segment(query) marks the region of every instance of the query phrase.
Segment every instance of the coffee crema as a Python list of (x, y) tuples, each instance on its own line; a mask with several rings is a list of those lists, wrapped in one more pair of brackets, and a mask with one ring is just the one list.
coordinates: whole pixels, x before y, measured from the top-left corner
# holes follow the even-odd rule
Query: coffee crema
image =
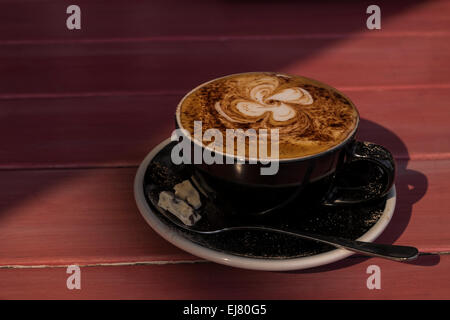
[[(302, 77), (277, 73), (258, 72), (232, 75), (214, 80), (198, 87), (185, 96), (178, 106), (179, 118), (182, 127), (192, 135), (194, 134), (194, 121), (201, 121), (203, 134), (207, 129), (218, 129), (225, 136), (226, 129), (253, 129), (257, 132), (261, 129), (278, 129), (279, 135), (279, 159), (297, 158), (317, 154), (338, 145), (348, 137), (354, 130), (357, 124), (358, 114), (356, 109), (349, 99), (340, 94), (337, 90), (313, 80)], [(236, 154), (236, 150), (225, 150), (229, 154)]]

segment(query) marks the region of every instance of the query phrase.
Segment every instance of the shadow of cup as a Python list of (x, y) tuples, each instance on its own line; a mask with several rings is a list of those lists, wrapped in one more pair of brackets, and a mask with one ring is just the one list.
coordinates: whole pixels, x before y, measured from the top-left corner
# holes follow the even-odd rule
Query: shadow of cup
[[(413, 204), (419, 201), (426, 193), (428, 186), (428, 178), (422, 173), (415, 170), (408, 169), (409, 155), (407, 147), (400, 137), (390, 130), (374, 122), (362, 118), (360, 121), (359, 131), (357, 135), (358, 140), (373, 142), (384, 146), (392, 152), (396, 158), (397, 174), (395, 182), (397, 193), (397, 199), (395, 212), (387, 228), (375, 242), (379, 243), (392, 244), (401, 236), (408, 226), (411, 216)], [(354, 265), (370, 259), (370, 257), (354, 256), (347, 259), (323, 266), (306, 270), (292, 272), (296, 273), (313, 273), (334, 270)], [(429, 266), (433, 266), (438, 264), (440, 260), (439, 255), (435, 255), (422, 253), (417, 260), (407, 263), (412, 265)]]

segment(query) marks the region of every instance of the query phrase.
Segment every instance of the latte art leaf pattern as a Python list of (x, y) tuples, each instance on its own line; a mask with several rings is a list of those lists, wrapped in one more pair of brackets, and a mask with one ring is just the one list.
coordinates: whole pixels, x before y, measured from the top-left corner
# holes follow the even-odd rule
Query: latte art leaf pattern
[[(242, 123), (250, 123), (255, 122), (263, 118), (271, 117), (273, 121), (284, 122), (293, 118), (302, 110), (297, 110), (291, 105), (308, 105), (313, 103), (313, 99), (309, 92), (302, 88), (295, 87), (291, 88), (287, 88), (277, 92), (279, 86), (279, 82), (276, 78), (270, 77), (265, 77), (250, 84), (248, 88), (244, 92), (248, 96), (237, 96), (234, 94), (227, 96), (221, 101), (216, 102), (215, 107), (219, 114), (225, 117), (227, 121)], [(241, 116), (232, 115), (239, 112)], [(224, 105), (228, 102), (228, 106)]]

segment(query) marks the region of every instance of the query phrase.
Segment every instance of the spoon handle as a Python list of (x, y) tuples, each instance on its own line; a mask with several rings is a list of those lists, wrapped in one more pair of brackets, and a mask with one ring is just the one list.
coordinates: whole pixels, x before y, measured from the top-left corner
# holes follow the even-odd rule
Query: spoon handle
[(244, 226), (240, 227), (232, 227), (227, 230), (234, 230), (238, 229), (245, 230), (254, 229), (279, 233), (286, 234), (302, 238), (332, 245), (338, 248), (343, 248), (355, 252), (371, 256), (375, 256), (396, 261), (408, 261), (416, 259), (418, 256), (419, 252), (417, 248), (408, 246), (392, 245), (382, 244), (353, 240), (337, 237), (319, 235), (301, 231), (290, 231), (268, 227), (260, 226)]

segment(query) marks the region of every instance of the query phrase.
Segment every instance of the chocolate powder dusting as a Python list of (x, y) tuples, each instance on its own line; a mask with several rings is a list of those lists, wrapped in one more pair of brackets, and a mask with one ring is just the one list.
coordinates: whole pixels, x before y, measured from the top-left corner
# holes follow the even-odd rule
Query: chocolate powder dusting
[[(240, 129), (247, 130), (251, 128), (257, 131), (261, 129), (278, 129), (280, 138), (279, 143), (279, 154), (281, 159), (286, 158), (299, 157), (318, 153), (338, 144), (347, 138), (355, 128), (358, 115), (356, 109), (350, 101), (336, 90), (313, 80), (297, 76), (293, 76), (276, 73), (246, 73), (221, 78), (208, 83), (186, 96), (179, 106), (181, 113), (181, 125), (192, 134), (194, 133), (194, 121), (201, 121), (203, 133), (210, 128), (219, 129), (224, 135), (226, 129)], [(227, 153), (236, 153), (236, 150), (226, 150)]]
[(177, 184), (183, 181), (182, 177), (178, 175), (174, 175), (169, 169), (170, 168), (164, 165), (159, 162), (151, 162), (147, 170), (146, 180), (152, 181), (152, 185), (158, 186), (161, 191), (166, 190), (170, 190)]

